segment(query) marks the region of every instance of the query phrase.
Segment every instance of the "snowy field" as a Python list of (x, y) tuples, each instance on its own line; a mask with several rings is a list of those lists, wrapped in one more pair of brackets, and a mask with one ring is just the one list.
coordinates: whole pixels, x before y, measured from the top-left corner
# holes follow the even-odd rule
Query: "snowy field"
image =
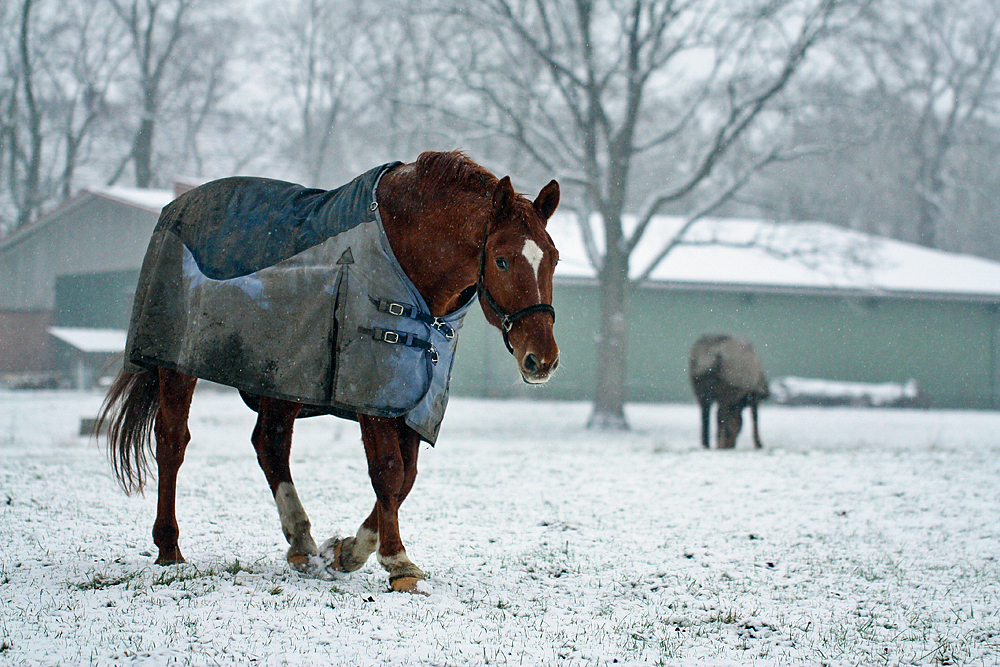
[[(98, 393), (0, 391), (0, 664), (5, 665), (836, 665), (995, 665), (1000, 663), (1000, 413), (762, 407), (763, 451), (753, 451), (745, 431), (734, 451), (705, 451), (699, 448), (695, 405), (630, 405), (631, 433), (603, 434), (584, 430), (588, 404), (453, 400), (436, 448), (423, 447), (418, 482), (401, 515), (403, 538), (414, 561), (430, 574), (428, 597), (387, 592), (387, 577), (373, 559), (356, 574), (312, 578), (289, 571), (276, 511), (248, 440), (254, 417), (233, 392), (199, 389), (192, 415), (193, 440), (180, 476), (178, 510), (185, 565), (162, 568), (152, 564), (155, 493), (129, 499), (116, 487), (102, 449), (78, 434), (81, 417), (94, 417), (101, 399)], [(330, 417), (298, 422), (292, 470), (318, 539), (352, 532), (374, 503), (356, 425)]]

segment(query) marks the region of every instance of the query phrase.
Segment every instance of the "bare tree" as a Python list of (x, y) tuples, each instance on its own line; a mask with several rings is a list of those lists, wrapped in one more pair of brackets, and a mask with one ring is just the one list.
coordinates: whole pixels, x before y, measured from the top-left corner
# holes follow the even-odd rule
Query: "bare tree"
[(116, 182), (130, 162), (134, 164), (136, 187), (149, 187), (153, 181), (154, 137), (160, 115), (164, 89), (170, 69), (178, 64), (177, 51), (182, 39), (193, 30), (191, 11), (199, 0), (107, 0), (126, 28), (129, 36), (136, 73), (136, 80), (141, 102), (140, 116), (129, 153), (109, 180), (110, 184)]
[(18, 41), (21, 13), (19, 4), (5, 3), (0, 6), (0, 70), (0, 237), (14, 228), (17, 217), (17, 208), (19, 137), (20, 93), (21, 82), (20, 51)]
[(78, 164), (80, 147), (100, 112), (100, 99), (108, 82), (107, 69), (98, 77), (99, 61), (105, 61), (112, 50), (105, 40), (101, 45), (103, 55), (96, 59), (88, 58), (93, 52), (92, 18), (93, 8), (62, 0), (44, 2), (25, 0), (17, 5), (16, 18), (13, 12), (0, 15), (0, 20), (7, 29), (4, 34), (16, 38), (5, 43), (2, 53), (5, 74), (0, 90), (0, 102), (4, 111), (0, 125), (0, 173), (4, 174), (7, 206), (16, 211), (11, 229), (22, 226), (35, 217), (46, 202), (56, 197), (69, 195), (74, 172)]
[(349, 131), (363, 121), (373, 91), (360, 77), (357, 62), (369, 57), (361, 48), (365, 29), (361, 14), (369, 8), (351, 1), (297, 0), (274, 8), (270, 16), (272, 35), (269, 50), (274, 60), (275, 80), (280, 82), (281, 99), (278, 106), (292, 107), (285, 115), (296, 119), (295, 136), (288, 149), (302, 168), (305, 180), (312, 185), (327, 184), (353, 173)]
[(916, 204), (915, 237), (918, 242), (929, 247), (943, 246), (942, 230), (954, 210), (954, 201), (964, 179), (954, 172), (966, 142), (981, 143), (978, 135), (985, 130), (997, 134), (997, 113), (1000, 109), (1000, 5), (990, 0), (883, 0), (864, 24), (860, 43), (876, 93), (904, 113), (883, 119), (893, 124), (905, 138), (913, 170), (903, 174), (912, 185), (912, 193)]
[(366, 55), (355, 64), (362, 79), (371, 89), (372, 98), (379, 101), (373, 108), (368, 134), (389, 155), (400, 158), (437, 147), (447, 149), (455, 148), (453, 135), (449, 131), (450, 118), (437, 113), (438, 107), (430, 101), (445, 92), (438, 86), (447, 79), (441, 65), (441, 47), (431, 27), (438, 18), (421, 3), (376, 2), (365, 4), (358, 27), (364, 35), (363, 49)]
[[(43, 137), (41, 108), (36, 97), (35, 58), (32, 49), (31, 13), (34, 0), (23, 0), (20, 17), (18, 51), (20, 70), (20, 88), (24, 112), (23, 116), (27, 138), (27, 146), (23, 155), (15, 148), (14, 156), (23, 162), (23, 174), (20, 180), (20, 195), (18, 203), (18, 213), (15, 227), (20, 227), (29, 221), (38, 211), (42, 203), (41, 176)], [(16, 177), (17, 172), (12, 170), (12, 176)], [(14, 140), (17, 147), (16, 135)]]
[[(535, 162), (581, 192), (581, 209), (596, 212), (602, 222), (603, 245), (594, 242), (587, 215), (578, 216), (601, 284), (598, 377), (590, 426), (604, 428), (626, 428), (627, 299), (631, 288), (630, 259), (656, 214), (670, 207), (691, 212), (691, 222), (726, 202), (762, 166), (782, 157), (779, 123), (771, 131), (762, 121), (814, 46), (828, 34), (840, 0), (774, 0), (738, 5), (710, 0), (631, 0), (625, 3), (596, 0), (480, 0), (457, 12), (464, 21), (481, 29), (466, 44), (450, 49), (457, 64), (453, 76), (486, 103), (486, 110), (456, 111), (470, 122), (500, 134), (527, 152)], [(655, 155), (669, 155), (673, 165), (651, 184), (635, 168)], [(648, 192), (631, 229), (623, 225), (623, 215), (634, 206), (632, 199), (642, 187)], [(687, 227), (660, 252), (658, 263), (682, 240)], [(448, 29), (453, 42), (463, 33), (453, 28)], [(640, 279), (655, 269), (655, 264), (642, 269)]]
[(122, 26), (95, 3), (80, 3), (64, 0), (59, 3), (57, 29), (50, 39), (44, 64), (49, 100), (50, 123), (53, 127), (53, 141), (58, 143), (62, 164), (56, 188), (62, 199), (70, 198), (77, 170), (89, 161), (84, 153), (87, 145), (95, 139), (97, 125), (108, 117), (107, 92), (115, 81), (126, 51), (119, 46), (124, 36)]

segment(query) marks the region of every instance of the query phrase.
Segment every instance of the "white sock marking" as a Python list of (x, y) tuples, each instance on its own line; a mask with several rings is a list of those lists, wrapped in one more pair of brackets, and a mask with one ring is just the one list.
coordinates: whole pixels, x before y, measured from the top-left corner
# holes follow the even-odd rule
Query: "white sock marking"
[(358, 529), (356, 537), (356, 544), (358, 549), (362, 549), (366, 554), (366, 556), (377, 550), (379, 543), (379, 539), (378, 534), (365, 528), (363, 526)]
[(293, 483), (283, 482), (279, 486), (275, 495), (275, 499), (284, 534), (291, 545), (296, 546), (302, 541), (311, 542), (309, 532), (311, 527), (307, 514), (302, 506)]

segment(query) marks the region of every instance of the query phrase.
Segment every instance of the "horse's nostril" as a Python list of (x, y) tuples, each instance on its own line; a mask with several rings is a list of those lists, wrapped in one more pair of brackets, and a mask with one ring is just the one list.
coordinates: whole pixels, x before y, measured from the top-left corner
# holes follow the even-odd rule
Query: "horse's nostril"
[(538, 369), (538, 363), (537, 358), (534, 354), (530, 353), (524, 358), (523, 365), (524, 369), (530, 373), (535, 373)]
[(550, 370), (554, 371), (558, 368), (559, 364), (559, 357), (557, 357), (553, 362), (551, 365)]

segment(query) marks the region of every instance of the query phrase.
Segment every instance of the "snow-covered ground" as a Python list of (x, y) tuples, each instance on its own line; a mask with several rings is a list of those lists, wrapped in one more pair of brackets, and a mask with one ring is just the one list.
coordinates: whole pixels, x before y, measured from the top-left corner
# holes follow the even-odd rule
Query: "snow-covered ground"
[[(587, 404), (453, 399), (437, 448), (422, 449), (420, 477), (400, 517), (409, 556), (429, 573), (429, 597), (386, 592), (386, 575), (374, 560), (354, 575), (323, 578), (299, 575), (288, 568), (275, 508), (248, 441), (254, 417), (231, 391), (199, 391), (192, 411), (193, 441), (180, 477), (178, 508), (186, 565), (162, 568), (152, 564), (155, 493), (128, 499), (116, 486), (101, 448), (78, 434), (80, 418), (94, 416), (102, 396), (96, 393), (0, 391), (0, 664), (515, 665), (994, 665), (1000, 663), (1000, 413), (761, 407), (763, 450), (754, 452), (745, 433), (733, 452), (700, 449), (695, 405), (630, 405), (631, 433), (593, 433), (584, 429)], [(318, 539), (353, 531), (374, 502), (356, 424), (321, 417), (298, 422), (292, 469)]]

